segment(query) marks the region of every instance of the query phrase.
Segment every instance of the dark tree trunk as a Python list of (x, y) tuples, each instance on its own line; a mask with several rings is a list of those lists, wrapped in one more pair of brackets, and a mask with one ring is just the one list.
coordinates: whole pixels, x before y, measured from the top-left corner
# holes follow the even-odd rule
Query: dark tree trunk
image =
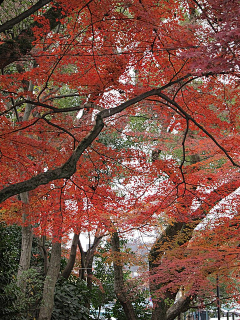
[(46, 236), (42, 236), (39, 240), (39, 245), (42, 255), (44, 262), (44, 275), (46, 276), (49, 264), (48, 257), (48, 253), (46, 249), (45, 243), (46, 239)]
[[(176, 222), (172, 224), (167, 226), (163, 233), (161, 235), (155, 242), (151, 249), (149, 256), (149, 266), (150, 274), (154, 274), (158, 271), (154, 269), (161, 264), (161, 260), (164, 259), (164, 255), (173, 249), (182, 245), (188, 242), (192, 237), (193, 232), (195, 228), (199, 222), (198, 217), (197, 220), (191, 223), (187, 224), (183, 222)], [(177, 294), (180, 288), (180, 287), (174, 292), (165, 291), (165, 297), (154, 302), (154, 308), (152, 314), (152, 320), (172, 320), (179, 316), (182, 312), (188, 310), (190, 302), (191, 301), (189, 296), (183, 296), (176, 301), (175, 300)], [(153, 297), (154, 297), (154, 293), (157, 289), (161, 288), (161, 283), (155, 285), (150, 277), (150, 290)], [(198, 154), (190, 156), (190, 165), (198, 162), (201, 160)], [(169, 301), (172, 300), (172, 304), (169, 308)], [(159, 150), (157, 154), (155, 150), (155, 154), (159, 155)], [(157, 160), (154, 157), (153, 162)], [(168, 301), (168, 304), (165, 302)]]
[(96, 236), (92, 245), (91, 244), (87, 251), (84, 251), (81, 244), (80, 240), (78, 240), (78, 245), (81, 255), (81, 268), (79, 271), (79, 276), (82, 280), (83, 278), (85, 281), (89, 274), (90, 279), (91, 278), (92, 270), (92, 265), (95, 252), (97, 248), (100, 243), (103, 236)]
[[(164, 254), (179, 246), (180, 246), (190, 240), (193, 232), (198, 222), (187, 225), (182, 222), (177, 222), (173, 224), (168, 226), (162, 234), (156, 241), (151, 250), (149, 256), (149, 263), (150, 275), (158, 272), (154, 269), (161, 264), (161, 260), (164, 259)], [(180, 287), (174, 292), (165, 291), (165, 297), (154, 302), (154, 306), (152, 314), (152, 320), (171, 320), (175, 319), (178, 315), (189, 307), (190, 299), (188, 296), (183, 296), (169, 307), (169, 299), (174, 302), (178, 291)], [(155, 291), (161, 288), (161, 283), (156, 284), (152, 282), (150, 277), (150, 290), (153, 297)], [(168, 301), (167, 305), (165, 301)]]
[[(21, 31), (19, 35), (11, 40), (0, 45), (0, 69), (2, 70), (8, 65), (16, 61), (22, 57), (30, 52), (33, 47), (32, 43), (36, 40), (33, 33), (33, 28), (37, 26), (42, 27), (36, 22), (32, 22), (27, 29)], [(59, 24), (60, 19), (64, 17), (63, 9), (59, 6), (52, 7), (43, 15), (49, 22), (51, 30), (55, 28)]]

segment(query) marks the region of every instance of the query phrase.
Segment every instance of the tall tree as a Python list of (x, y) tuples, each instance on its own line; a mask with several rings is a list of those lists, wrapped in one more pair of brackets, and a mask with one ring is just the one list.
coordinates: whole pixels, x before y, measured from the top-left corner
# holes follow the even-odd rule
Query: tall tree
[[(2, 188), (0, 192), (1, 207), (6, 223), (20, 222), (21, 204), (16, 196), (29, 192), (29, 208), (28, 221), (36, 234), (57, 238), (53, 245), (56, 250), (56, 260), (49, 264), (50, 283), (45, 282), (46, 303), (52, 300), (60, 253), (60, 239), (70, 232), (78, 233), (99, 229), (100, 235), (117, 229), (123, 232), (156, 222), (156, 216), (176, 226), (196, 225), (196, 221), (200, 222), (218, 202), (225, 199), (232, 207), (238, 203), (234, 191), (238, 189), (239, 151), (238, 83), (239, 77), (239, 0), (174, 1), (117, 1), (113, 0), (93, 1), (60, 0), (55, 2), (33, 2), (38, 10), (21, 29), (21, 24), (33, 9), (28, 6), (9, 21), (10, 25), (18, 28), (17, 34), (1, 33), (0, 56), (1, 75), (0, 102), (1, 173)], [(41, 317), (45, 319), (51, 318), (52, 301), (44, 316), (41, 310)], [(196, 154), (202, 161), (188, 165)], [(33, 83), (33, 90), (29, 90), (27, 83)], [(173, 289), (175, 295), (179, 287), (179, 282)], [(151, 164), (151, 154), (154, 149), (154, 160)]]

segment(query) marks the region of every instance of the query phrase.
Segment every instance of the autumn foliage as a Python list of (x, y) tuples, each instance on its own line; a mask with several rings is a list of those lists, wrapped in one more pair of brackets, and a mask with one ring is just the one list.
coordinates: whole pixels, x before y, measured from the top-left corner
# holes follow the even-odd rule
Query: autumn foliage
[[(214, 288), (213, 279), (217, 273), (222, 281), (228, 281), (227, 290), (235, 296), (238, 285), (239, 225), (239, 131), (239, 0), (130, 1), (101, 0), (89, 1), (62, 0), (49, 3), (33, 14), (23, 30), (18, 30), (10, 37), (7, 32), (1, 34), (0, 59), (2, 71), (0, 93), (0, 129), (1, 219), (9, 224), (22, 223), (21, 209), (25, 204), (19, 201), (18, 194), (27, 191), (29, 195), (26, 224), (34, 226), (34, 234), (60, 238), (74, 232), (78, 234), (86, 231), (96, 235), (110, 234), (116, 230), (124, 233), (141, 228), (147, 232), (154, 229), (162, 232), (167, 225), (182, 224), (175, 236), (155, 245), (158, 253), (155, 257), (152, 280), (156, 285), (156, 297), (167, 291), (175, 294), (183, 285), (187, 295), (206, 295), (205, 287)], [(188, 227), (189, 233), (181, 232)]]

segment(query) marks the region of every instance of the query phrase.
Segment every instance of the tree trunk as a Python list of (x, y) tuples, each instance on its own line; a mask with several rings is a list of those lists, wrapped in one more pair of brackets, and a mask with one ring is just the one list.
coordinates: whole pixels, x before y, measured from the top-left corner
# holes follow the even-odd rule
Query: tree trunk
[[(17, 278), (17, 284), (23, 293), (25, 292), (26, 284), (26, 282), (22, 276), (22, 273), (30, 268), (30, 264), (32, 247), (33, 233), (31, 224), (26, 225), (28, 223), (27, 219), (28, 213), (29, 199), (28, 192), (24, 192), (19, 194), (20, 198), (20, 199), (23, 203), (22, 221), (23, 223), (22, 230), (22, 234), (21, 253), (18, 271)], [(26, 121), (29, 117), (31, 112), (31, 106), (27, 103), (22, 121)], [(27, 88), (31, 93), (33, 90), (33, 85), (31, 81), (29, 83), (27, 80)]]
[(41, 251), (44, 262), (44, 274), (46, 277), (48, 268), (49, 263), (48, 258), (48, 253), (45, 246), (46, 236), (41, 236), (43, 237), (39, 238), (39, 247)]
[(86, 278), (86, 274), (85, 274), (87, 266), (85, 264), (86, 256), (86, 252), (83, 250), (80, 239), (78, 241), (78, 246), (80, 251), (81, 257), (81, 268), (79, 270), (79, 277), (81, 280), (85, 280)]
[(162, 300), (158, 300), (157, 303), (154, 303), (153, 306), (154, 307), (152, 312), (152, 316), (151, 319), (154, 320), (166, 320), (166, 316), (167, 308), (166, 304), (163, 299)]
[[(157, 271), (154, 270), (157, 266), (161, 264), (161, 261), (165, 254), (166, 253), (177, 247), (179, 247), (190, 240), (192, 236), (193, 232), (195, 228), (199, 222), (198, 217), (196, 221), (193, 220), (192, 223), (187, 224), (183, 222), (177, 222), (168, 225), (164, 231), (160, 236), (155, 242), (151, 249), (149, 256), (149, 269), (151, 274), (153, 274)], [(174, 292), (165, 291), (165, 297), (154, 302), (152, 316), (152, 320), (172, 320), (179, 316), (181, 312), (188, 310), (190, 302), (191, 301), (189, 296), (184, 296), (179, 299), (176, 302), (175, 300), (177, 293), (180, 288), (179, 288)], [(190, 156), (190, 164), (194, 164), (201, 161), (199, 154), (195, 154)], [(161, 287), (161, 283), (156, 285), (150, 280), (150, 291), (153, 296), (155, 291)], [(169, 301), (175, 301), (169, 308)], [(158, 150), (154, 152), (159, 157), (159, 152)], [(154, 161), (157, 159), (151, 159)], [(165, 302), (168, 301), (168, 304)]]
[[(79, 276), (81, 280), (82, 279), (86, 280), (86, 278), (87, 276), (92, 274), (92, 265), (95, 252), (97, 248), (100, 243), (103, 236), (95, 236), (93, 244), (91, 245), (90, 246), (87, 251), (84, 251), (81, 244), (80, 240), (78, 240), (78, 246), (80, 251), (81, 257), (81, 268), (79, 272)], [(90, 272), (87, 271), (90, 270)]]
[(54, 293), (55, 287), (59, 274), (60, 270), (61, 254), (61, 242), (53, 242), (52, 246), (51, 257), (48, 270), (47, 275), (44, 282), (43, 295), (42, 301), (40, 309), (39, 320), (50, 320), (51, 318), (52, 313), (54, 304)]
[[(160, 264), (161, 264), (161, 260), (168, 251), (177, 247), (188, 241), (191, 237), (196, 224), (187, 225), (182, 222), (175, 222), (174, 224), (168, 225), (164, 232), (162, 234), (156, 241), (152, 247), (149, 256), (149, 269), (151, 274), (153, 274), (157, 271), (153, 270)], [(153, 303), (152, 320), (171, 320), (178, 316), (182, 311), (183, 308), (186, 308), (186, 303), (183, 301), (190, 301), (188, 297), (181, 297), (181, 303), (175, 302), (169, 308), (169, 301), (174, 301), (176, 297), (178, 290), (174, 292), (165, 291), (165, 298), (159, 299)], [(154, 292), (161, 287), (161, 283), (157, 284), (153, 284), (150, 277), (150, 289), (152, 296), (154, 296)], [(167, 305), (165, 301), (168, 301)]]
[(21, 252), (19, 265), (17, 277), (17, 284), (20, 289), (24, 294), (26, 287), (26, 281), (25, 281), (23, 276), (22, 276), (24, 271), (26, 271), (30, 268), (30, 264), (32, 247), (33, 234), (31, 225), (25, 225), (26, 221), (27, 221), (28, 211), (28, 196), (27, 192), (25, 193), (20, 194), (20, 197), (23, 203), (23, 212), (22, 216), (23, 222), (22, 231), (22, 235)]
[(128, 296), (128, 294), (126, 288), (124, 284), (123, 273), (123, 264), (120, 257), (119, 258), (120, 252), (120, 248), (119, 237), (117, 232), (114, 232), (112, 236), (112, 248), (113, 254), (114, 276), (114, 289), (116, 294), (119, 301), (123, 307), (126, 317), (129, 320), (133, 320), (137, 319), (134, 311), (132, 303)]
[(64, 270), (63, 269), (62, 276), (66, 279), (68, 279), (74, 266), (76, 257), (77, 247), (79, 239), (79, 234), (74, 234), (74, 236), (72, 240), (71, 250), (70, 252), (70, 256), (67, 265)]
[[(22, 57), (30, 52), (33, 47), (33, 43), (36, 39), (32, 30), (34, 27), (39, 26), (39, 22), (35, 21), (29, 25), (25, 30), (21, 30), (20, 34), (13, 38), (11, 42), (7, 42), (0, 44), (0, 69), (4, 68), (8, 65), (18, 60)], [(52, 7), (51, 7), (45, 12), (43, 16), (49, 21), (50, 29), (52, 30), (60, 24), (59, 20), (65, 16), (62, 9), (58, 4)]]
[(180, 298), (167, 310), (166, 315), (166, 320), (173, 320), (183, 312), (187, 311), (189, 309), (191, 301), (191, 297), (187, 296), (183, 296)]

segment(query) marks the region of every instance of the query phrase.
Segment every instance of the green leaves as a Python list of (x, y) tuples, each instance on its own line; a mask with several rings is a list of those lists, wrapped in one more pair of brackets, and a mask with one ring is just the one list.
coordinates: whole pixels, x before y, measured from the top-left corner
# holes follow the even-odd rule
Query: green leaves
[(88, 318), (89, 311), (86, 305), (86, 297), (88, 293), (85, 282), (80, 280), (76, 277), (72, 277), (68, 280), (60, 279), (57, 284), (55, 290), (54, 310), (53, 311), (51, 320), (67, 320), (65, 319), (74, 320), (87, 320)]

